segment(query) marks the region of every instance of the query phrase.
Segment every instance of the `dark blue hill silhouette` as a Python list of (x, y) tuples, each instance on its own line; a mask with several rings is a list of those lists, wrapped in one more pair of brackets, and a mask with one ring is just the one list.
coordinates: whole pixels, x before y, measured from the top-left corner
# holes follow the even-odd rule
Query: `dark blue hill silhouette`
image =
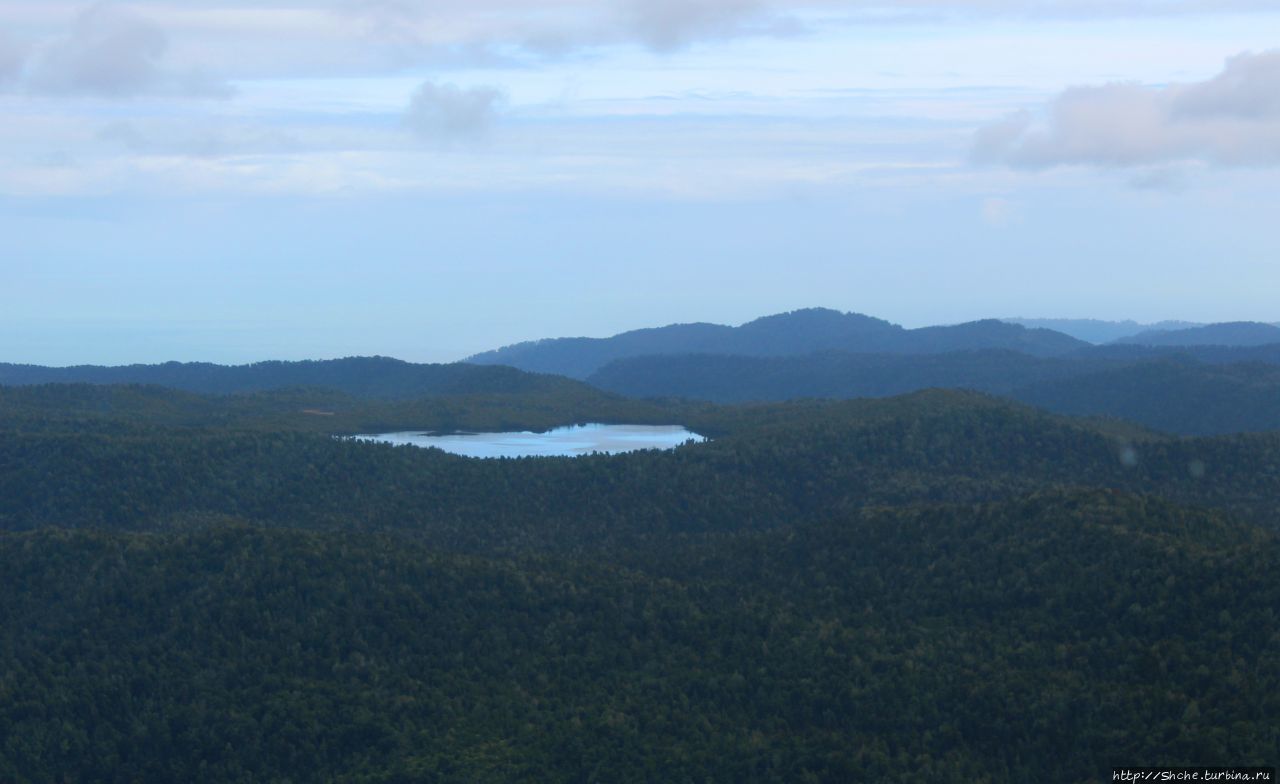
[(871, 354), (929, 354), (990, 349), (1013, 350), (1040, 357), (1060, 356), (1089, 346), (1086, 342), (1049, 330), (1028, 328), (992, 319), (957, 325), (909, 329), (866, 315), (816, 308), (763, 317), (738, 327), (709, 324), (685, 324), (627, 332), (608, 338), (558, 338), (521, 343), (469, 357), (468, 363), (508, 365), (532, 372), (551, 373), (583, 379), (616, 359), (650, 355), (713, 354), (766, 357), (800, 355), (829, 351)]
[(1118, 344), (1132, 344), (1152, 346), (1257, 346), (1273, 344), (1280, 344), (1280, 327), (1258, 322), (1229, 322), (1178, 330), (1145, 332), (1115, 341)]
[[(616, 361), (589, 377), (588, 382), (602, 389), (641, 398), (677, 397), (727, 403), (815, 398), (886, 397), (929, 388), (963, 388), (1004, 395), (1024, 385), (1065, 378), (1094, 369), (1095, 364), (1063, 359), (1038, 358), (1005, 349), (923, 356), (832, 352), (786, 357), (752, 357), (702, 354), (694, 355), (639, 357)], [(1125, 359), (1113, 364), (1130, 364)]]
[[(1116, 417), (1167, 432), (1192, 435), (1280, 429), (1280, 356), (1270, 361), (1204, 362), (1191, 355), (1155, 351), (1123, 352), (1106, 348), (1055, 358), (1034, 357), (1011, 351), (957, 352), (927, 356), (854, 354), (830, 352), (794, 357), (755, 357), (700, 355), (638, 357), (616, 361), (589, 377), (589, 382), (603, 390), (640, 398), (680, 398), (725, 403), (781, 401), (808, 398), (836, 399), (891, 396), (931, 388), (968, 389), (1005, 396), (1059, 413)], [(1238, 356), (1261, 355), (1260, 350), (1239, 349), (1227, 353)]]
[(1209, 364), (1231, 364), (1257, 362), (1280, 365), (1280, 343), (1250, 346), (1193, 345), (1185, 346), (1155, 346), (1115, 343), (1090, 348), (1071, 357), (1095, 360), (1124, 360), (1135, 361), (1145, 359), (1172, 358), (1182, 357)]
[(1205, 435), (1249, 431), (1256, 432), (1280, 430), (1280, 365), (1265, 363), (1206, 365), (1182, 356), (1165, 359), (1103, 369), (1075, 376), (1033, 383), (1012, 391), (1011, 397), (1058, 413), (1074, 415), (1105, 415), (1132, 421), (1162, 431), (1190, 435)]
[(416, 364), (383, 357), (356, 357), (335, 360), (288, 362), (270, 361), (238, 366), (225, 366), (207, 363), (171, 363), (114, 367), (86, 366), (55, 368), (30, 365), (0, 364), (0, 385), (26, 385), (56, 383), (120, 384), (147, 384), (207, 394), (233, 394), (296, 387), (319, 387), (338, 390), (358, 398), (401, 399), (446, 395), (549, 392), (582, 386), (570, 380), (527, 373), (508, 367), (485, 367), (468, 364)]

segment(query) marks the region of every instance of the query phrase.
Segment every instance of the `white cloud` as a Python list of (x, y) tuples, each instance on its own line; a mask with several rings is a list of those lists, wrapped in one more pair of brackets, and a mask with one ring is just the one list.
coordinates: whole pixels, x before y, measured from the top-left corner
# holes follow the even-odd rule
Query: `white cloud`
[(429, 81), (423, 83), (414, 93), (404, 117), (404, 123), (414, 134), (425, 140), (445, 143), (478, 139), (486, 133), (497, 115), (497, 109), (503, 99), (502, 91), (488, 86), (464, 88), (449, 83), (439, 84)]
[(1258, 54), (1242, 54), (1228, 60), (1222, 73), (1204, 82), (1163, 86), (1122, 83), (1070, 88), (1055, 98), (1042, 121), (1024, 112), (980, 129), (974, 138), (973, 153), (977, 161), (1032, 169), (1066, 165), (1088, 165), (1104, 167), (1136, 167), (1188, 161), (1224, 166), (1268, 166), (1280, 164), (1280, 49)]
[(1186, 86), (1176, 97), (1173, 108), (1175, 115), (1182, 118), (1234, 118), (1253, 121), (1280, 120), (1280, 49), (1260, 54), (1243, 54), (1228, 60), (1223, 73), (1205, 82)]
[(69, 35), (46, 46), (36, 59), (31, 80), (33, 87), (50, 92), (85, 93), (125, 95), (148, 91), (160, 82), (159, 60), (168, 46), (167, 38), (158, 28), (133, 15), (98, 4), (81, 14)]
[(169, 47), (169, 37), (158, 26), (131, 12), (101, 2), (78, 14), (69, 33), (46, 43), (33, 54), (27, 64), (27, 85), (32, 91), (59, 94), (83, 94), (120, 98), (152, 93), (180, 94), (197, 97), (226, 97), (231, 91), (227, 85), (195, 72), (171, 72), (164, 67), (163, 58)]

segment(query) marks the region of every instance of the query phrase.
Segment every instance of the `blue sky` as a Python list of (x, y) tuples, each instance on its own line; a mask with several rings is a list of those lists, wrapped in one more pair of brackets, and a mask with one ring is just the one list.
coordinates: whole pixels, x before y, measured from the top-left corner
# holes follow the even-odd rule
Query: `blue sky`
[(227, 362), (372, 354), (441, 362), (522, 339), (602, 334), (678, 321), (741, 322), (763, 314), (816, 305), (868, 313), (912, 326), (998, 316), (1277, 321), (1280, 286), (1280, 13), (1271, 2), (1191, 0), (912, 0), (905, 2), (722, 0), (306, 0), (71, 3), (60, 0), (0, 0), (0, 361), (64, 364), (206, 360)]

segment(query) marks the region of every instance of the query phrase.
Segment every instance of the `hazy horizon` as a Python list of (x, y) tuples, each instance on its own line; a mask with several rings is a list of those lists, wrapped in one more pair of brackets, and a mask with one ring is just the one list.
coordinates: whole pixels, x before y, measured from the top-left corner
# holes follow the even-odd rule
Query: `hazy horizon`
[[(437, 359), (398, 355), (381, 351), (288, 356), (262, 356), (244, 355), (237, 358), (222, 360), (179, 356), (110, 362), (90, 360), (62, 362), (22, 361), (0, 358), (0, 364), (6, 363), (53, 367), (151, 365), (170, 362), (189, 363), (208, 363), (232, 366), (274, 361), (322, 361), (360, 357), (383, 357), (414, 363), (449, 363), (465, 361), (474, 355), (518, 344), (546, 339), (569, 338), (608, 338), (622, 333), (610, 333), (595, 335), (570, 334), (534, 336), (504, 344), (487, 346), (463, 355)], [(1133, 320), (1113, 320), (1058, 318), (1015, 317), (983, 317), (973, 321), (993, 319), (1010, 323), (1025, 322), (1067, 322), (1076, 321), (1101, 325), (1131, 325), (1124, 335), (1135, 334), (1149, 328), (1157, 330), (1190, 328), (1207, 324), (1172, 320), (1161, 322), (1137, 322)], [(1084, 333), (1089, 330), (1058, 330), (1084, 341), (1101, 345), (1110, 341), (1092, 339)], [(966, 322), (936, 322), (917, 324), (897, 324), (908, 329), (936, 326), (952, 326)], [(666, 324), (647, 324), (635, 329), (658, 328), (678, 324), (701, 323), (720, 323), (701, 320)], [(780, 314), (769, 313), (758, 315), (740, 322), (728, 323), (723, 326), (737, 327), (757, 319)], [(1280, 322), (1257, 322), (1279, 327)], [(861, 313), (867, 316), (880, 318), (873, 313)], [(1037, 328), (1037, 324), (1027, 324), (1028, 328)]]

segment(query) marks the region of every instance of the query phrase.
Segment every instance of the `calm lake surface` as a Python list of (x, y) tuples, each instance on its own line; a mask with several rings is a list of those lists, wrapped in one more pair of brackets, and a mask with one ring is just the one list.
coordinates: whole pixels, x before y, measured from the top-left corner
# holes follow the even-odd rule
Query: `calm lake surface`
[(706, 441), (704, 437), (678, 426), (612, 425), (589, 424), (558, 428), (544, 433), (520, 432), (437, 435), (414, 431), (354, 436), (358, 440), (425, 447), (436, 447), (458, 455), (483, 458), (541, 456), (576, 456), (597, 452), (615, 454), (646, 449), (671, 449), (688, 441)]

